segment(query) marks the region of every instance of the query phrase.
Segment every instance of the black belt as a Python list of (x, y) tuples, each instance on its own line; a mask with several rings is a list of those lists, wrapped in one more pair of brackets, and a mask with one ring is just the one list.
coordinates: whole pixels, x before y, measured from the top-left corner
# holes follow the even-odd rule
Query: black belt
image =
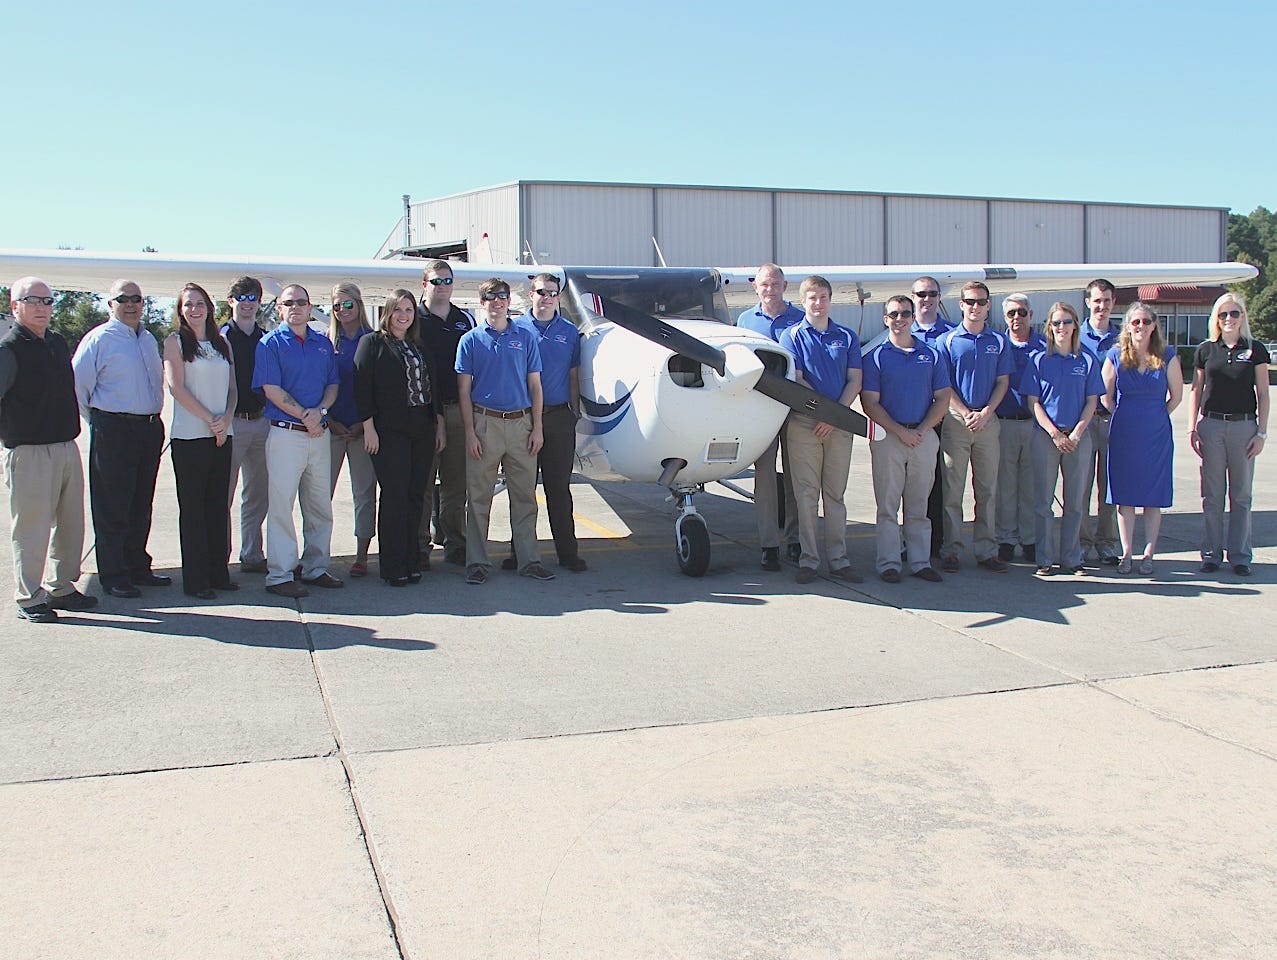
[(136, 414), (103, 410), (99, 408), (91, 408), (91, 413), (132, 421), (145, 422), (154, 422), (160, 420), (160, 414)]
[(921, 424), (921, 422), (916, 422), (912, 423), (901, 423), (899, 424), (902, 428), (910, 430), (917, 429)]
[(530, 412), (527, 408), (510, 411), (502, 411), (475, 405), (474, 411), (490, 417), (506, 420), (512, 420), (521, 419)]
[(260, 418), (264, 415), (264, 410), (259, 410), (255, 412), (239, 412), (235, 413), (235, 418), (245, 420), (254, 420)]
[(1021, 414), (1019, 415), (998, 415), (998, 420), (1022, 421), (1026, 421), (1032, 419), (1031, 414)]
[(456, 405), (460, 402), (457, 400), (442, 400), (441, 402), (442, 406), (451, 406)]
[[(280, 420), (271, 420), (271, 425), (275, 427), (283, 428), (301, 432), (309, 432), (309, 428), (303, 424), (290, 421)], [(327, 423), (321, 423), (321, 430), (327, 429)]]
[(1204, 411), (1203, 416), (1208, 419), (1217, 420), (1228, 422), (1247, 421), (1253, 421), (1257, 419), (1256, 413), (1224, 413), (1209, 411)]
[(1094, 416), (1101, 420), (1109, 420), (1113, 413), (1106, 408), (1104, 408), (1097, 406)]
[(570, 403), (562, 403), (560, 404), (551, 405), (543, 407), (543, 412), (548, 412), (562, 409), (567, 410), (571, 409)]

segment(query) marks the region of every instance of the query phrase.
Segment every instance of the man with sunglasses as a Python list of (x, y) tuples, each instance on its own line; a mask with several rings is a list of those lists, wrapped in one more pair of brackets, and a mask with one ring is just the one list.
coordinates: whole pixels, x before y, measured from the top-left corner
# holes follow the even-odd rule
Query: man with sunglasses
[(538, 580), (552, 580), (556, 575), (541, 564), (536, 531), (537, 506), (535, 496), (537, 457), (543, 445), (541, 363), (537, 332), (528, 324), (512, 321), (508, 314), (510, 289), (506, 281), (493, 277), (479, 287), (485, 321), (460, 339), (455, 366), (460, 410), (465, 436), (468, 499), (466, 553), (467, 583), (477, 585), (486, 582), (490, 565), (487, 549), (491, 504), (498, 470), (503, 470), (508, 494), (513, 552), (521, 566), (520, 574)]
[[(579, 375), (580, 357), (580, 334), (574, 325), (559, 313), (560, 280), (554, 274), (542, 273), (532, 279), (532, 306), (528, 321), (535, 333), (542, 363), (543, 423), (544, 442), (537, 458), (550, 526), (560, 566), (573, 572), (583, 572), (588, 566), (579, 555), (573, 515), (571, 480), (575, 460), (576, 428), (580, 403)], [(518, 558), (513, 555), (502, 561), (502, 569), (518, 569)]]
[[(754, 499), (762, 557), (761, 562), (762, 569), (773, 572), (780, 570), (779, 498), (781, 485), (776, 472), (778, 450), (782, 460), (785, 512), (784, 534), (787, 558), (797, 564), (801, 555), (796, 502), (792, 482), (788, 445), (783, 424), (779, 434), (754, 464)], [(737, 326), (762, 334), (778, 342), (783, 332), (803, 320), (805, 312), (783, 298), (788, 285), (781, 268), (772, 262), (759, 267), (751, 284), (760, 298), (757, 305), (742, 312), (737, 319)]]
[(999, 423), (999, 441), (998, 496), (995, 512), (995, 527), (999, 559), (1006, 562), (1012, 561), (1016, 545), (1020, 547), (1024, 561), (1036, 563), (1035, 502), (1032, 444), (1037, 425), (1019, 389), (1031, 352), (1046, 349), (1046, 339), (1032, 328), (1033, 314), (1028, 297), (1022, 294), (1012, 294), (1003, 299), (1003, 312), (1007, 327), (1007, 342), (1011, 353), (1013, 368), (1007, 392), (995, 410)]
[(72, 361), (81, 416), (90, 423), (89, 486), (100, 584), (108, 595), (120, 598), (139, 598), (141, 586), (167, 586), (172, 577), (154, 574), (146, 547), (151, 525), (154, 493), (165, 431), (159, 415), (163, 405), (163, 368), (157, 341), (142, 322), (145, 306), (138, 284), (121, 278), (112, 285), (108, 301), (111, 319), (89, 331), (80, 341)]
[[(1081, 524), (1080, 539), (1084, 560), (1092, 550), (1101, 565), (1118, 566), (1119, 541), (1115, 506), (1107, 502), (1108, 482), (1108, 443), (1111, 412), (1101, 402), (1097, 407), (1088, 429), (1092, 444), (1086, 469), (1086, 495)], [(1085, 293), (1089, 316), (1082, 324), (1080, 332), (1081, 345), (1092, 353), (1100, 363), (1117, 342), (1119, 330), (1110, 322), (1116, 299), (1116, 290), (1112, 282), (1098, 277), (1087, 285)], [(1093, 518), (1090, 508), (1090, 492), (1093, 488), (1096, 494), (1097, 508)]]
[[(4, 479), (8, 488), (18, 617), (36, 623), (55, 621), (58, 609), (80, 612), (97, 606), (97, 598), (79, 593), (74, 584), (80, 578), (85, 522), (83, 504), (83, 470), (76, 438), (81, 430), (69, 349), (62, 336), (49, 328), (55, 298), (47, 284), (35, 277), (23, 277), (10, 286), (10, 300), (16, 323), (0, 341), (0, 437), (4, 447)], [(45, 586), (46, 564), (52, 575)]]
[(970, 280), (961, 290), (962, 323), (940, 338), (936, 347), (947, 367), (952, 386), (949, 414), (940, 440), (944, 464), (944, 544), (940, 558), (944, 572), (958, 572), (962, 538), (963, 503), (969, 466), (974, 496), (975, 521), (972, 548), (978, 565), (991, 572), (1006, 573), (1009, 566), (998, 557), (993, 527), (999, 463), (999, 421), (994, 412), (1008, 390), (1013, 363), (1006, 337), (986, 326), (990, 307), (990, 292), (984, 283)]
[(233, 502), (237, 482), (242, 472), (240, 540), (239, 562), (241, 571), (247, 573), (263, 573), (267, 571), (262, 530), (269, 503), (266, 444), (271, 428), (265, 413), (265, 402), (261, 394), (252, 388), (255, 370), (256, 347), (266, 333), (258, 321), (258, 312), (262, 299), (262, 286), (257, 279), (248, 276), (237, 279), (231, 286), (226, 301), (231, 311), (231, 320), (221, 329), (231, 348), (237, 385), (236, 422), (231, 454), (231, 468), (228, 505)]
[(430, 260), (423, 270), (423, 291), (418, 312), (419, 327), (424, 344), (435, 360), (438, 380), (435, 386), (444, 410), (446, 447), (435, 455), (427, 490), (432, 493), (437, 478), (439, 489), (437, 498), (431, 493), (432, 508), (424, 509), (418, 537), (423, 569), (428, 569), (431, 546), (431, 520), (434, 513), (434, 540), (443, 548), (445, 562), (463, 566), (466, 560), (466, 469), (465, 435), (460, 412), (455, 364), (459, 342), (464, 334), (475, 327), (474, 316), (451, 303), (454, 274), (445, 260)]
[[(939, 338), (952, 329), (953, 325), (940, 317), (941, 291), (937, 278), (925, 275), (917, 278), (913, 283), (911, 289), (915, 312), (915, 318), (911, 328), (911, 335), (934, 349)], [(931, 524), (931, 556), (939, 558), (943, 545), (943, 458), (940, 452), (940, 444), (944, 423), (943, 417), (936, 426), (937, 446), (934, 479), (927, 505), (927, 516)]]
[[(269, 492), (266, 539), (266, 591), (292, 599), (310, 595), (304, 584), (329, 589), (343, 587), (345, 583), (329, 573), (332, 523), (331, 488), (331, 447), (327, 431), (328, 408), (335, 402), (340, 384), (333, 345), (327, 337), (310, 329), (311, 302), (306, 288), (295, 284), (284, 287), (276, 306), (285, 322), (260, 339), (256, 350), (253, 388), (266, 396), (265, 417), (269, 425), (266, 453)], [(301, 584), (296, 581), (299, 553), (292, 508), (300, 500), (304, 544), (300, 554)]]

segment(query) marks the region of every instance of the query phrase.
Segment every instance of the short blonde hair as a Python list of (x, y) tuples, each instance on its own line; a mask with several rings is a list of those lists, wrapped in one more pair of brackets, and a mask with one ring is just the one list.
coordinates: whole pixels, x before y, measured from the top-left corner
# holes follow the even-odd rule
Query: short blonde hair
[(1242, 312), (1240, 336), (1249, 341), (1252, 337), (1249, 325), (1246, 305), (1242, 294), (1227, 292), (1216, 300), (1211, 310), (1208, 326), (1209, 332), (1208, 340), (1219, 341), (1222, 337), (1222, 326), (1218, 318), (1219, 308), (1228, 303), (1233, 303)]

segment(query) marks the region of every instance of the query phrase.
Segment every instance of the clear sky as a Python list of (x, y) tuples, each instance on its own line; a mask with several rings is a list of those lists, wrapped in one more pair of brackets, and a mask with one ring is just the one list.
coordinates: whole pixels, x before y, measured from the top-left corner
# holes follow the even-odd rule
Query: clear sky
[(1272, 49), (1277, 19), (1270, 4), (1222, 2), (881, 3), (605, 2), (226, 0), (203, 4), (54, 2), (14, 4), (0, 19), (6, 143), (0, 155), (0, 247), (37, 248), (71, 245), (100, 250), (342, 257), (371, 257), (396, 223), (404, 192), (419, 201), (516, 179), (686, 183), (1224, 206), (1240, 213), (1277, 205)]

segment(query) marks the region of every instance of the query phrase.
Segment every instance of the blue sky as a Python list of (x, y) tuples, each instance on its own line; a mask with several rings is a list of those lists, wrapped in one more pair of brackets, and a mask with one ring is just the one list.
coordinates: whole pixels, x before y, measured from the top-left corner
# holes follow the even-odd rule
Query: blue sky
[(1222, 206), (1244, 213), (1276, 204), (1272, 69), (1263, 56), (1277, 19), (1267, 4), (1220, 2), (1010, 4), (892, 3), (835, 11), (825, 4), (697, 3), (332, 2), (88, 3), (22, 4), (4, 20), (6, 147), (0, 154), (0, 247), (41, 248), (65, 244), (105, 250), (344, 257), (370, 257), (395, 224), (404, 192), (420, 200), (516, 179), (689, 183)]

